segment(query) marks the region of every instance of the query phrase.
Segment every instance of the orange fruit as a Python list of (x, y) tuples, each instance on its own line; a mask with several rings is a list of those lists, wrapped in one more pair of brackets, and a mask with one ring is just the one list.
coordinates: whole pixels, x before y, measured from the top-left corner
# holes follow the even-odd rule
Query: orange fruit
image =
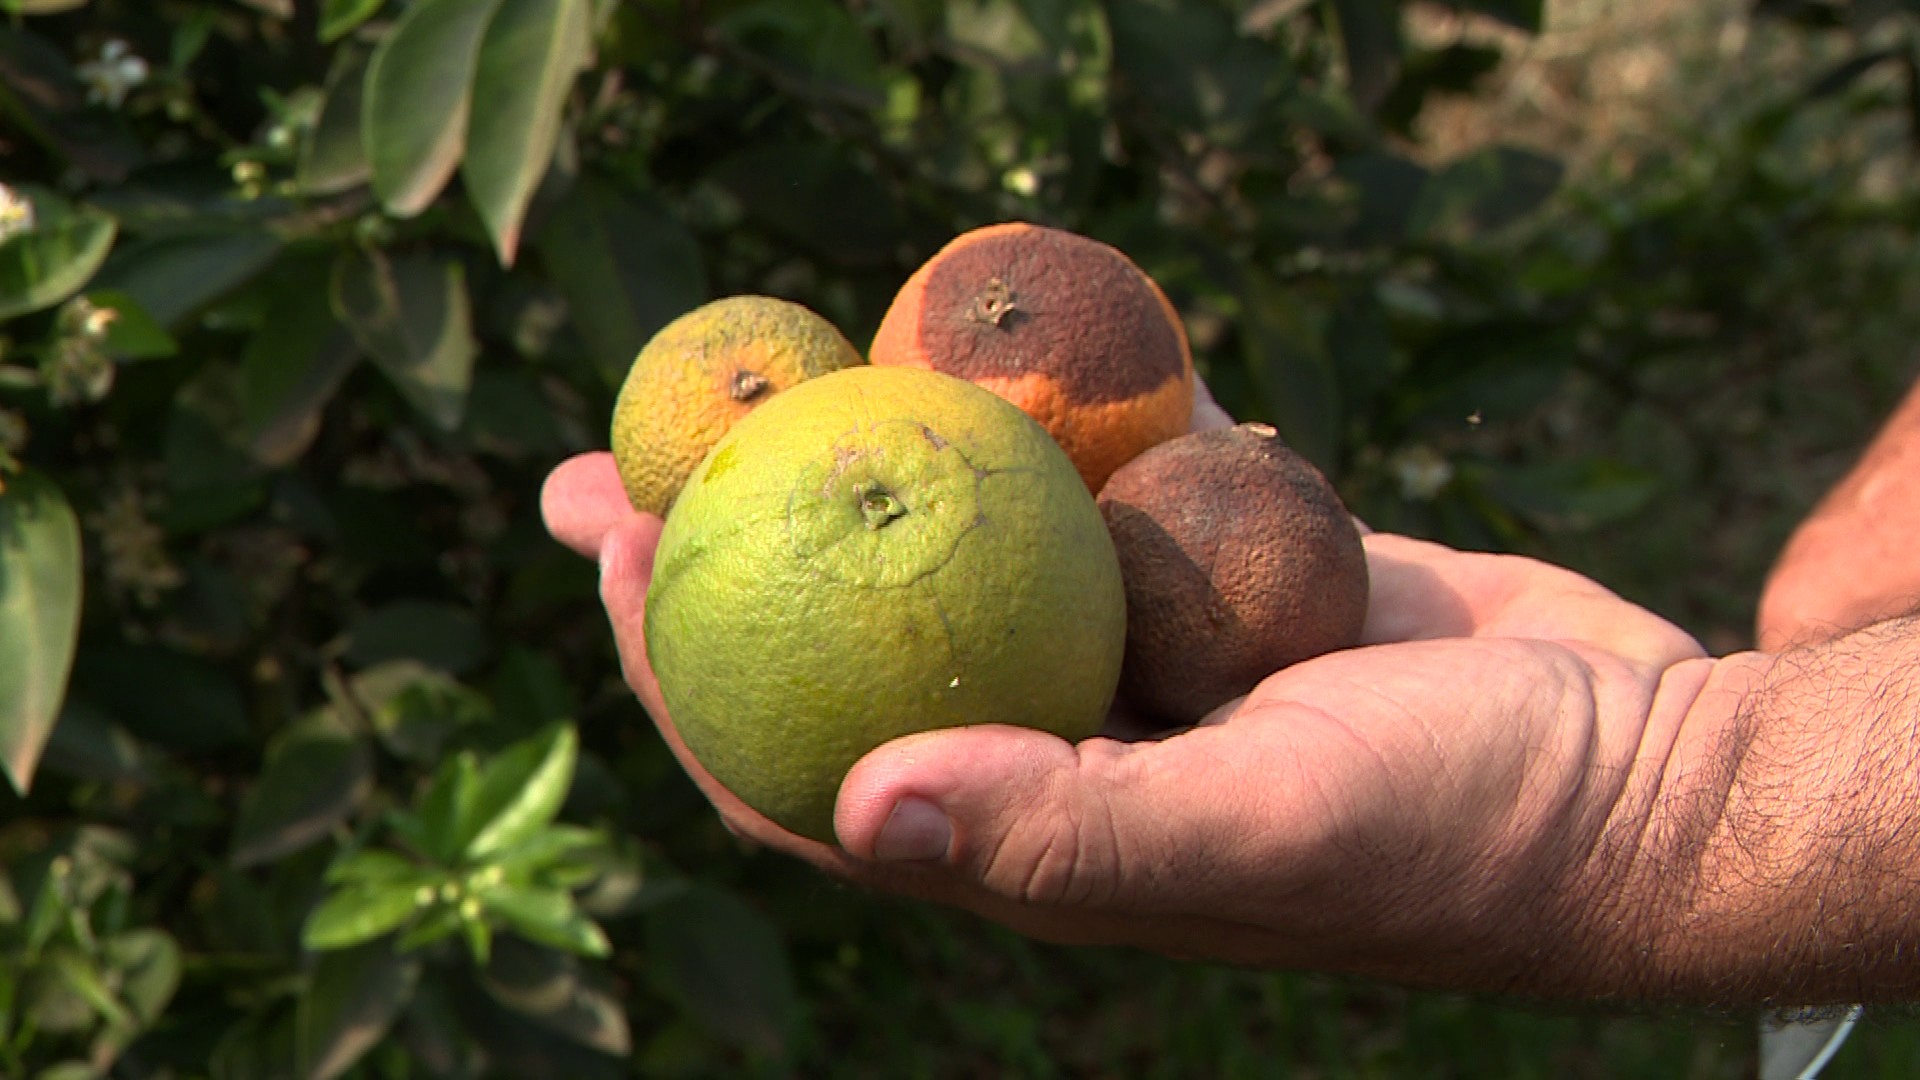
[(1033, 421), (1003, 399), (965, 381), (921, 370), (861, 366), (824, 375), (778, 395), (733, 428), (698, 467), (665, 520), (646, 602), (645, 643), (669, 713), (691, 754), (727, 789), (774, 821), (799, 834), (831, 843), (836, 792), (855, 761), (880, 743), (914, 732), (978, 723), (1018, 724), (1077, 741), (1097, 733), (1115, 692), (1125, 640), (1125, 596), (1114, 546), (1095, 503), (1061, 448)]
[(733, 424), (777, 393), (809, 378), (863, 362), (856, 349), (832, 323), (803, 305), (771, 297), (746, 295), (717, 299), (685, 313), (660, 330), (637, 355), (618, 394), (611, 424), (611, 447), (630, 501), (639, 510), (664, 516), (696, 464)]
[(1042, 424), (1069, 455), (1090, 491), (1098, 491), (1111, 472), (1146, 449), (1187, 431), (1195, 393), (1193, 365), (1183, 322), (1158, 285), (1127, 256), (1110, 245), (1064, 230), (1016, 222), (978, 228), (958, 236), (915, 271), (893, 300), (876, 333), (868, 356), (872, 365), (922, 367), (966, 379), (1005, 397)]
[(1244, 423), (1232, 428), (1187, 434), (1150, 449), (1115, 472), (1096, 499), (1118, 552), (1127, 598), (1127, 641), (1119, 694), (1132, 708), (1164, 727), (1192, 724), (1286, 666), (1359, 643), (1371, 588), (1360, 531), (1327, 478), (1265, 424)]

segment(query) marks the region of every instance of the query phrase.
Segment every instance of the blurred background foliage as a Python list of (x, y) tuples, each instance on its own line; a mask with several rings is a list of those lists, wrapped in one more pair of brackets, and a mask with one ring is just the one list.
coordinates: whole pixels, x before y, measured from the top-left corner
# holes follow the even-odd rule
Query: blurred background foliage
[[(904, 276), (956, 232), (1019, 217), (1109, 240), (1159, 279), (1186, 317), (1203, 373), (1233, 413), (1274, 422), (1375, 526), (1570, 562), (1727, 650), (1747, 643), (1756, 590), (1772, 552), (1914, 373), (1920, 5), (1892, 0), (1627, 5), (1637, 22), (1581, 0), (1206, 0), (0, 0), (0, 768), (0, 1075), (60, 1078), (776, 1076), (1747, 1076), (1753, 1065), (1751, 1017), (1590, 1013), (1033, 945), (972, 919), (855, 893), (732, 840), (676, 768), (620, 679), (589, 566), (546, 538), (537, 515), (539, 482), (566, 454), (598, 447), (625, 364), (656, 327), (711, 296), (758, 291), (805, 301), (864, 343)], [(1912, 1075), (1920, 1044), (1909, 1024), (1883, 1020), (1858, 1034), (1829, 1075)]]

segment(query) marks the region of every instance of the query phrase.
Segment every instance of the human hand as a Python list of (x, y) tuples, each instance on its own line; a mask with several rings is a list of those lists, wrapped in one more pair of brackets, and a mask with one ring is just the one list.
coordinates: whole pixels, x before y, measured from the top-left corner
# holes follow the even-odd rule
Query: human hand
[(1623, 866), (1614, 856), (1645, 810), (1633, 766), (1677, 740), (1678, 721), (1712, 671), (1688, 635), (1575, 574), (1524, 558), (1458, 552), (1396, 535), (1367, 537), (1373, 598), (1362, 646), (1283, 670), (1200, 726), (1153, 742), (1095, 738), (1073, 746), (1051, 735), (992, 724), (901, 738), (857, 763), (839, 792), (836, 847), (782, 831), (722, 788), (685, 752), (644, 655), (644, 599), (661, 520), (629, 510), (610, 457), (591, 453), (562, 464), (547, 482), (542, 506), (553, 535), (601, 565), (601, 589), (628, 679), (680, 761), (736, 832), (862, 885), (966, 908), (1048, 941), (1131, 945), (1174, 955), (1372, 975), (1415, 984), (1548, 993), (1618, 990)]

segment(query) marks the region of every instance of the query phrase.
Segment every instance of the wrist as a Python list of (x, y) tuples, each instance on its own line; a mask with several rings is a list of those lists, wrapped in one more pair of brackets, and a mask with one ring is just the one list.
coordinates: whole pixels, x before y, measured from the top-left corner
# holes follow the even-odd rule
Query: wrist
[(1662, 746), (1656, 721), (1607, 835), (1613, 838), (1596, 862), (1615, 866), (1611, 924), (1596, 927), (1627, 994), (1726, 1005), (1846, 1003), (1907, 996), (1920, 987), (1920, 968), (1911, 961), (1920, 936), (1920, 755), (1916, 752), (1920, 623), (1896, 619), (1806, 650), (1732, 655), (1717, 661)]

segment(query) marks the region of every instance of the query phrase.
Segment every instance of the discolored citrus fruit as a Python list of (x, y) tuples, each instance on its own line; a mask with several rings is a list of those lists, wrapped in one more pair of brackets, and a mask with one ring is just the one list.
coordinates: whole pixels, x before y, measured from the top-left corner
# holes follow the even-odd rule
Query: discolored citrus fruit
[(1127, 596), (1128, 636), (1120, 693), (1127, 705), (1166, 725), (1191, 724), (1288, 665), (1357, 643), (1370, 596), (1368, 570), (1359, 530), (1324, 475), (1260, 423), (1189, 434), (1154, 447), (1115, 472), (1097, 499), (1120, 558)]
[(1041, 423), (1068, 453), (1091, 491), (1097, 491), (1113, 470), (1145, 449), (1187, 431), (1193, 404), (1193, 367), (1183, 322), (1157, 284), (1122, 252), (1104, 243), (1067, 231), (1017, 222), (978, 228), (956, 237), (915, 272), (897, 294), (876, 333), (868, 356), (873, 365), (925, 367), (970, 380), (1008, 399)]
[(671, 717), (692, 754), (728, 789), (776, 822), (803, 835), (831, 841), (834, 801), (842, 778), (859, 757), (884, 741), (913, 732), (983, 722), (1023, 725), (1077, 740), (1097, 731), (1113, 696), (1124, 642), (1125, 601), (1112, 544), (1093, 499), (1063, 453), (1039, 426), (1005, 401), (960, 379), (913, 369), (857, 367), (818, 377), (782, 393), (735, 426), (697, 468), (667, 518), (656, 553), (644, 624), (647, 651)]
[(630, 501), (637, 509), (664, 515), (695, 465), (736, 421), (780, 391), (812, 377), (863, 362), (857, 351), (831, 322), (802, 305), (766, 296), (745, 295), (717, 299), (686, 313), (662, 328), (643, 348), (631, 366), (617, 398), (611, 428), (611, 447)]

